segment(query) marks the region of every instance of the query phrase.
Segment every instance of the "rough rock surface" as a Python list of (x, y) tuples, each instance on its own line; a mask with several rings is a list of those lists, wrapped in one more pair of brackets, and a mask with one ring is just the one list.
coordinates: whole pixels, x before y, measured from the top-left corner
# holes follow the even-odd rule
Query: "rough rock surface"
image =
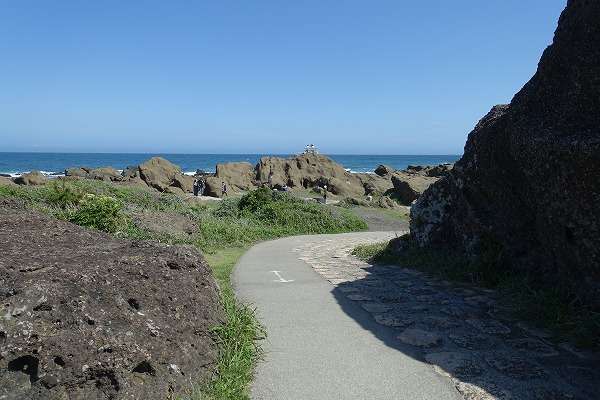
[(32, 171), (32, 172), (24, 174), (14, 179), (14, 183), (21, 185), (43, 185), (48, 182), (48, 178), (42, 174), (38, 171)]
[(231, 162), (229, 163), (216, 164), (216, 172), (215, 176), (223, 181), (227, 182), (229, 189), (241, 191), (247, 191), (254, 187), (255, 174), (254, 166), (248, 162)]
[(148, 185), (160, 191), (163, 191), (172, 184), (175, 178), (183, 175), (179, 167), (165, 159), (160, 157), (153, 157), (138, 166), (140, 176)]
[(256, 167), (256, 176), (258, 181), (262, 183), (268, 183), (270, 174), (272, 186), (281, 186), (286, 185), (291, 188), (309, 188), (326, 185), (328, 191), (334, 194), (344, 196), (364, 196), (364, 188), (361, 180), (356, 176), (345, 170), (342, 166), (326, 156), (315, 154), (303, 154), (290, 158), (262, 157)]
[(600, 111), (600, 1), (570, 0), (559, 21), (552, 45), (545, 50), (535, 75), (515, 96), (510, 105), (496, 106), (477, 125), (469, 135), (463, 156), (449, 175), (430, 187), (412, 208), (411, 237), (422, 246), (438, 245), (458, 248), (472, 254), (477, 254), (484, 240), (492, 240), (501, 246), (505, 258), (513, 267), (523, 269), (553, 285), (566, 282), (578, 287), (577, 291), (600, 307)]
[(16, 185), (12, 179), (8, 177), (0, 177), (0, 185), (9, 186), (14, 186)]
[(75, 167), (73, 168), (69, 168), (65, 170), (65, 176), (72, 177), (77, 177), (81, 178), (101, 180), (106, 181), (121, 181), (123, 177), (115, 168), (111, 167), (90, 168), (84, 167)]
[(216, 350), (208, 330), (220, 321), (221, 316), (216, 285), (202, 256), (193, 248), (120, 240), (96, 231), (86, 229), (30, 211), (6, 208), (6, 203), (0, 213), (0, 399), (163, 399), (172, 397), (209, 376), (216, 358)]
[(387, 165), (384, 165), (382, 164), (378, 166), (374, 171), (375, 174), (381, 177), (383, 177), (391, 175), (395, 170), (395, 169)]
[(431, 184), (435, 183), (439, 179), (436, 177), (431, 177), (419, 171), (417, 172), (408, 172), (406, 171), (396, 171), (391, 175), (391, 179), (394, 189), (393, 191), (397, 199), (404, 205), (409, 205), (421, 195)]

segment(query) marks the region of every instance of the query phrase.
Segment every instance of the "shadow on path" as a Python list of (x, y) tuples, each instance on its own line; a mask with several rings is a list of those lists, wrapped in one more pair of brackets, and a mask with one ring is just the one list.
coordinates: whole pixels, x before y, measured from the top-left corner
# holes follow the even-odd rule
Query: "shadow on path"
[(548, 341), (548, 335), (510, 317), (508, 311), (498, 304), (494, 291), (441, 281), (414, 270), (396, 266), (372, 265), (359, 261), (348, 253), (354, 244), (337, 240), (331, 243), (307, 244), (301, 252), (304, 260), (334, 285), (332, 293), (343, 311), (388, 346), (419, 360), (431, 364), (436, 372), (450, 379), (465, 399), (597, 399), (600, 392), (600, 363), (597, 355), (576, 351), (566, 344), (555, 345)]

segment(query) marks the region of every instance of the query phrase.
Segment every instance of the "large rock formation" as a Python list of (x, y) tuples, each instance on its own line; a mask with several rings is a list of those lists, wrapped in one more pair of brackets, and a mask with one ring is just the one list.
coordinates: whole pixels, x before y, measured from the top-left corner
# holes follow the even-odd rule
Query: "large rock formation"
[(411, 237), (422, 246), (450, 246), (475, 255), (492, 240), (507, 263), (555, 285), (570, 283), (577, 286), (581, 294), (600, 303), (598, 284), (600, 280), (600, 1), (570, 0), (559, 21), (552, 45), (545, 50), (535, 75), (515, 96), (510, 105), (496, 106), (477, 125), (469, 135), (464, 155), (449, 175), (430, 187), (417, 201), (411, 211)]
[(247, 191), (254, 187), (255, 174), (254, 166), (248, 162), (231, 162), (229, 163), (220, 163), (216, 165), (216, 172), (215, 176), (222, 181), (226, 181), (230, 189), (241, 191)]
[(109, 182), (112, 181), (121, 181), (124, 177), (115, 168), (111, 167), (90, 168), (84, 167), (76, 167), (72, 168), (65, 169), (65, 176), (70, 177), (76, 177), (90, 179), (101, 180)]
[(364, 188), (360, 179), (347, 171), (339, 164), (325, 156), (317, 154), (303, 154), (290, 158), (268, 157), (262, 157), (256, 167), (257, 180), (262, 183), (270, 182), (276, 187), (285, 185), (291, 188), (309, 188), (326, 185), (331, 193), (343, 196), (359, 196), (364, 195)]
[(170, 399), (211, 375), (217, 353), (209, 330), (222, 319), (217, 288), (207, 265), (195, 248), (119, 240), (97, 231), (83, 228), (27, 210), (8, 209), (6, 203), (0, 207), (0, 346), (0, 399)]
[(33, 172), (26, 173), (14, 179), (14, 183), (21, 185), (43, 185), (48, 182), (48, 178), (38, 171), (31, 171)]

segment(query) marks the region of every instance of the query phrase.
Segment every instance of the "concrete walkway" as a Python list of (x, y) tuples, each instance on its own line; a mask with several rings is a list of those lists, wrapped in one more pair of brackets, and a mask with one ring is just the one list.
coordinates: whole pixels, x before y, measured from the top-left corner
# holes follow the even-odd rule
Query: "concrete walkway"
[(266, 352), (264, 361), (259, 364), (252, 390), (252, 399), (286, 400), (391, 399), (433, 399), (440, 400), (461, 398), (449, 380), (435, 373), (429, 365), (419, 360), (420, 355), (409, 347), (392, 347), (388, 343), (398, 343), (397, 332), (392, 328), (376, 323), (370, 313), (361, 308), (360, 304), (333, 294), (335, 286), (297, 257), (300, 248), (337, 238), (363, 243), (384, 241), (394, 236), (391, 232), (368, 232), (362, 233), (294, 237), (258, 244), (248, 251), (239, 262), (234, 272), (233, 280), (237, 293), (241, 300), (255, 305), (260, 319), (267, 329), (268, 337), (263, 345)]

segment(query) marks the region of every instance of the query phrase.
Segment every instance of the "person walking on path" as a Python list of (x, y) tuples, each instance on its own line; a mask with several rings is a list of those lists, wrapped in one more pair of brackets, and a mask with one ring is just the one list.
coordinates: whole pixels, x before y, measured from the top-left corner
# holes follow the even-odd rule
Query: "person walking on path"
[(227, 186), (225, 182), (223, 180), (222, 182), (222, 197), (227, 197)]
[(323, 188), (323, 203), (326, 204), (327, 200), (327, 185), (324, 185)]
[(206, 184), (206, 183), (203, 177), (201, 177), (199, 183), (199, 196), (203, 196), (205, 190)]
[(194, 196), (198, 196), (198, 189), (199, 189), (198, 185), (198, 181), (196, 178), (193, 183), (193, 194)]

